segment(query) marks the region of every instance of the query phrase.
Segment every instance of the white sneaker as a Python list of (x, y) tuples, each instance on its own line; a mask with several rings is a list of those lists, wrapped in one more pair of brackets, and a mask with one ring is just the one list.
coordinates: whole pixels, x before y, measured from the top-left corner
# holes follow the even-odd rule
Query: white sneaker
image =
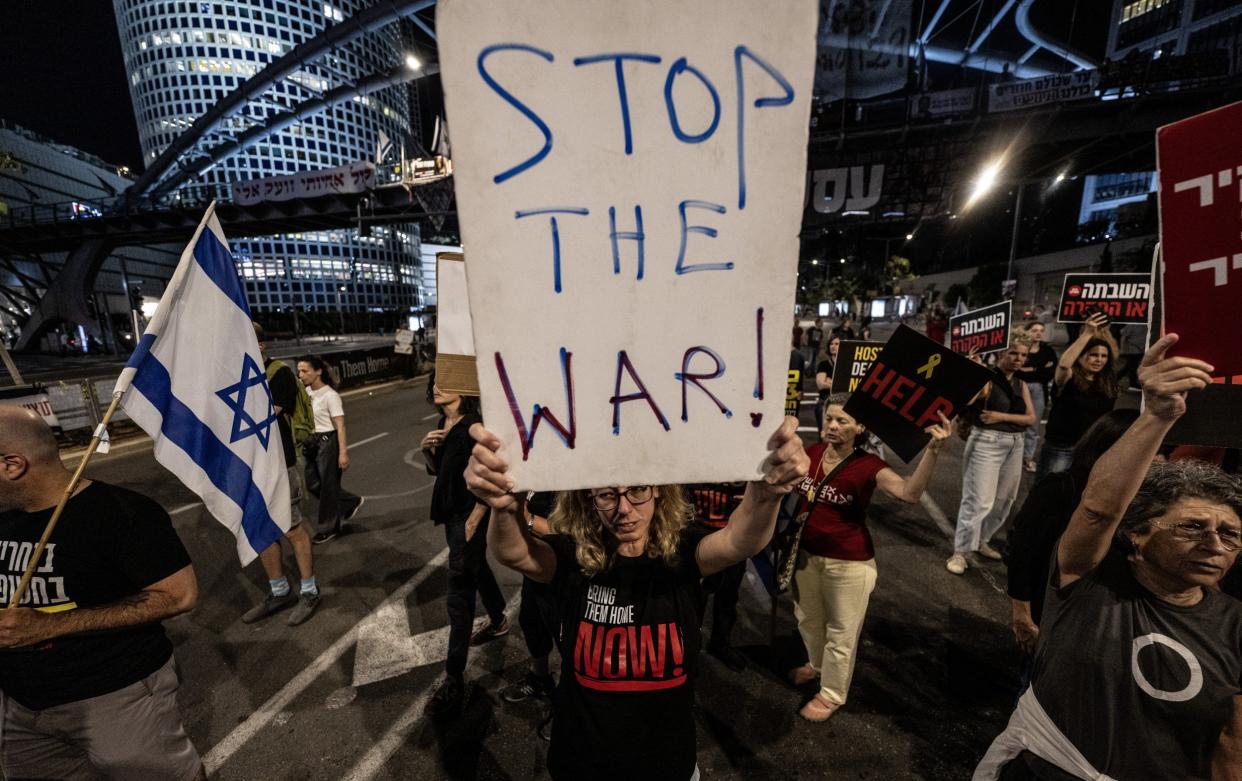
[(977, 552), (980, 555), (988, 559), (995, 560), (1002, 560), (1003, 556), (1000, 552), (993, 548), (988, 543), (983, 543)]
[(1035, 460), (1031, 459), (1024, 462), (1024, 468), (1026, 472), (1031, 473), (1035, 473), (1037, 470), (1037, 465)]
[(953, 574), (958, 575), (962, 575), (968, 570), (968, 564), (965, 557), (961, 554), (955, 553), (946, 561), (946, 569)]

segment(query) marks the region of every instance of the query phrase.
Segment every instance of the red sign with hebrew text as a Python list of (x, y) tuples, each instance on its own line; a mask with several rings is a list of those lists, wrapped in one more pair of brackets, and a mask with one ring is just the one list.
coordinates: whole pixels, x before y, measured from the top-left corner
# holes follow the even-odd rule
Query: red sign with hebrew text
[(1164, 331), (1177, 333), (1181, 339), (1174, 352), (1213, 363), (1219, 376), (1242, 374), (1242, 342), (1229, 324), (1236, 322), (1238, 305), (1242, 300), (1242, 144), (1242, 101), (1160, 128), (1157, 133), (1164, 323)]

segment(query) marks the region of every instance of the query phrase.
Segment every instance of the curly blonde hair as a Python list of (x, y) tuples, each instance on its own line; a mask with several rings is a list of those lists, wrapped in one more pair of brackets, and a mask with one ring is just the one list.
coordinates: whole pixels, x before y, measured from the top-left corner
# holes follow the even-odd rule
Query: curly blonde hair
[[(576, 559), (585, 576), (589, 578), (610, 568), (615, 558), (617, 545), (614, 538), (605, 532), (605, 526), (593, 504), (589, 490), (560, 491), (549, 519), (553, 531), (569, 535), (576, 544)], [(658, 495), (651, 500), (656, 503), (650, 526), (646, 557), (660, 560), (668, 566), (676, 566), (678, 562), (677, 548), (681, 532), (691, 517), (691, 506), (680, 485), (654, 486)]]

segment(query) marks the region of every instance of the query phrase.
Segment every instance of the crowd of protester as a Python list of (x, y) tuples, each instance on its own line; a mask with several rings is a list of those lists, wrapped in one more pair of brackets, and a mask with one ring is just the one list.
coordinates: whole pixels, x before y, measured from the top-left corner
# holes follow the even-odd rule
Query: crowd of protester
[[(778, 672), (807, 694), (797, 714), (809, 722), (827, 722), (846, 704), (878, 570), (868, 518), (876, 489), (905, 503), (920, 502), (955, 432), (964, 440), (960, 500), (947, 570), (964, 577), (976, 557), (1005, 562), (1015, 648), (1017, 707), (974, 771), (975, 779), (1235, 779), (1242, 764), (1242, 603), (1222, 591), (1242, 544), (1242, 485), (1218, 464), (1182, 459), (1163, 441), (1213, 370), (1201, 361), (1167, 355), (1177, 337), (1165, 336), (1146, 349), (1146, 337), (1124, 332), (1120, 347), (1103, 317), (1092, 317), (1058, 356), (1039, 320), (1015, 330), (1007, 349), (990, 356), (992, 378), (962, 415), (927, 428), (930, 444), (905, 476), (892, 467), (831, 385), (842, 340), (871, 337), (847, 317), (831, 328), (822, 317), (793, 332), (790, 361), (814, 392), (816, 431), (807, 444), (790, 417), (771, 435), (763, 481), (726, 485), (608, 485), (554, 494), (515, 494), (498, 438), (484, 427), (477, 397), (446, 392), (428, 377), (427, 400), (440, 417), (419, 445), (433, 485), (429, 520), (443, 527), (448, 548), (449, 640), (444, 676), (428, 700), (427, 715), (445, 720), (461, 712), (469, 648), (507, 636), (506, 601), (486, 556), (523, 576), (518, 618), (529, 661), (523, 674), (498, 692), (505, 702), (542, 702), (537, 734), (549, 742), (548, 767), (554, 778), (699, 779), (695, 748), (694, 683), (703, 649), (738, 675), (750, 665), (733, 640), (748, 561), (765, 562), (774, 593), (786, 566), (802, 661)], [(171, 645), (159, 621), (192, 609), (198, 594), (192, 566), (164, 510), (138, 494), (88, 480), (70, 501), (56, 544), (92, 598), (56, 619), (29, 609), (0, 611), (0, 702), (4, 718), (0, 765), (9, 778), (204, 778), (203, 766), (177, 715)], [(326, 363), (311, 355), (288, 367), (264, 355), (291, 486), (294, 525), (287, 534), (301, 583), (296, 593), (285, 575), (279, 542), (260, 555), (270, 594), (241, 620), (255, 622), (289, 607), (291, 626), (307, 622), (320, 602), (311, 546), (331, 541), (364, 502), (341, 485), (350, 464), (343, 406)], [(37, 536), (68, 479), (46, 425), (21, 410), (0, 407), (0, 532), (15, 539)], [(88, 523), (97, 507), (112, 507), (142, 546), (108, 544)], [(1117, 409), (1123, 368), (1130, 387), (1141, 387), (1143, 410)], [(319, 505), (314, 535), (302, 525), (302, 481)], [(944, 339), (944, 312), (927, 315), (927, 335)], [(1014, 519), (1024, 471), (1035, 473)], [(477, 600), (482, 599), (486, 623), (475, 629)]]

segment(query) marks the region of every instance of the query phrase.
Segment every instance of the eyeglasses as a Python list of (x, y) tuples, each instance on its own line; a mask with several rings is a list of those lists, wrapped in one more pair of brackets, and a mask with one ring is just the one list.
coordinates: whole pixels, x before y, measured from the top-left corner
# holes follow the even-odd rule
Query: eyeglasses
[(622, 495), (633, 506), (641, 505), (651, 500), (654, 495), (653, 487), (648, 485), (631, 487), (622, 492), (612, 489), (607, 489), (592, 495), (591, 500), (594, 506), (601, 511), (610, 511), (616, 509)]
[(1174, 537), (1180, 540), (1192, 542), (1202, 542), (1210, 535), (1215, 534), (1226, 551), (1233, 552), (1242, 548), (1242, 531), (1230, 528), (1223, 528), (1211, 529), (1199, 522), (1187, 522), (1172, 524), (1151, 521), (1152, 525), (1172, 531)]

